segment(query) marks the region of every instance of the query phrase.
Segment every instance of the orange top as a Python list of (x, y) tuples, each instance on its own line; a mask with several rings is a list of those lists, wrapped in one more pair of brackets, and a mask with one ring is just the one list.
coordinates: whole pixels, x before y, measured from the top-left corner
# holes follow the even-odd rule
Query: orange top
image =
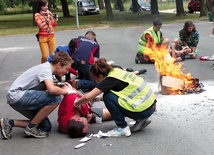
[[(51, 21), (42, 28), (40, 28), (41, 25), (46, 22), (46, 20), (44, 16), (39, 13), (37, 13), (34, 15), (35, 21), (37, 24), (39, 28), (39, 30), (38, 34), (41, 36), (54, 36), (54, 31), (53, 27), (55, 27), (57, 25), (55, 20), (54, 19), (50, 20)], [(49, 14), (47, 18), (51, 19), (50, 18), (50, 15)], [(49, 29), (49, 34), (48, 32)]]

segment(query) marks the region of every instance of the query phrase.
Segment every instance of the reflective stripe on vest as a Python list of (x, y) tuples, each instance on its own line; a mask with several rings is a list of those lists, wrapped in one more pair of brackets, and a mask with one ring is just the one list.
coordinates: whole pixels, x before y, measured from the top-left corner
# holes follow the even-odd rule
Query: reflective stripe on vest
[(117, 68), (115, 68), (109, 73), (107, 77), (112, 77), (125, 82), (128, 83), (128, 87), (127, 85), (123, 90), (119, 91), (115, 91), (111, 90), (111, 92), (112, 92), (118, 96), (118, 102), (120, 105), (123, 108), (133, 112), (140, 112), (146, 109), (152, 105), (155, 99), (155, 96), (149, 85), (147, 83), (143, 78), (136, 75), (134, 73), (128, 72), (125, 71)]
[[(127, 102), (133, 98), (143, 90), (146, 86), (146, 82), (143, 82), (139, 88), (135, 90), (135, 91), (125, 98), (123, 99), (126, 100)], [(148, 93), (137, 101), (133, 103), (132, 102), (132, 107), (135, 108), (137, 107), (150, 97), (152, 93), (153, 93), (151, 89), (149, 89)]]

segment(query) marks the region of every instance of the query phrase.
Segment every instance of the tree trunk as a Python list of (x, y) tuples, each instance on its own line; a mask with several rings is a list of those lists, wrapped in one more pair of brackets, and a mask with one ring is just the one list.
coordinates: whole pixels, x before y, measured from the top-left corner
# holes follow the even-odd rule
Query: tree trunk
[(63, 17), (71, 17), (69, 12), (67, 0), (60, 0), (62, 5)]
[(151, 15), (153, 15), (160, 14), (158, 9), (158, 5), (157, 0), (151, 0)]
[(183, 4), (183, 0), (176, 0), (176, 8), (177, 12), (176, 16), (185, 16), (186, 15), (184, 11)]
[(98, 0), (98, 5), (100, 10), (105, 9), (104, 3), (103, 0)]
[(205, 7), (205, 0), (200, 0), (200, 17), (207, 16), (207, 11)]
[(120, 12), (125, 11), (122, 0), (117, 0), (117, 3), (119, 11), (122, 11)]
[(139, 7), (138, 0), (132, 0), (132, 7), (133, 7), (132, 11), (135, 12), (139, 12)]
[(109, 21), (114, 19), (113, 14), (113, 13), (110, 0), (104, 0), (105, 4), (106, 11), (107, 19), (108, 21), (109, 19)]
[(33, 17), (33, 26), (36, 26), (37, 24), (35, 22), (34, 16), (38, 9), (38, 0), (33, 0), (32, 3)]

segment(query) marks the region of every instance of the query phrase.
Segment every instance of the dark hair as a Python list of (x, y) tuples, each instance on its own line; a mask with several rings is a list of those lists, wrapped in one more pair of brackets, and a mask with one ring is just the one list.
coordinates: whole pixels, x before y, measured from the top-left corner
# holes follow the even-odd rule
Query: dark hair
[(109, 72), (113, 69), (113, 67), (107, 63), (105, 58), (101, 58), (95, 62), (94, 65), (93, 64), (90, 70), (90, 74), (93, 75), (92, 78), (93, 76), (97, 77), (101, 74), (102, 75), (105, 77), (107, 76)]
[(95, 32), (91, 31), (87, 31), (85, 35), (86, 36), (88, 34), (93, 34), (91, 35), (96, 36)]
[(41, 9), (41, 7), (46, 5), (48, 2), (48, 0), (39, 0), (38, 3), (38, 7), (37, 12), (39, 13)]
[(74, 53), (76, 49), (77, 43), (77, 38), (72, 38), (74, 39), (71, 39), (68, 45), (71, 52), (72, 53)]
[[(87, 34), (91, 34), (96, 37), (96, 36), (95, 32), (91, 31), (87, 31), (85, 34), (86, 37)], [(97, 39), (95, 37), (95, 42), (97, 42)]]
[(184, 29), (186, 32), (188, 28), (188, 27), (193, 26), (193, 30), (194, 32), (196, 28), (194, 24), (190, 21), (186, 21), (184, 24), (183, 30)]
[(68, 126), (68, 131), (69, 137), (73, 138), (77, 138), (86, 136), (87, 133), (83, 133), (83, 130), (84, 126), (83, 122), (77, 122), (76, 120), (72, 119), (71, 119)]
[(60, 62), (61, 66), (64, 66), (68, 64), (68, 63), (72, 63), (73, 62), (69, 54), (66, 52), (65, 52), (60, 51), (56, 53), (53, 57), (52, 64), (58, 64), (56, 63)]
[(162, 25), (162, 21), (158, 18), (154, 20), (153, 23), (154, 26), (161, 26)]

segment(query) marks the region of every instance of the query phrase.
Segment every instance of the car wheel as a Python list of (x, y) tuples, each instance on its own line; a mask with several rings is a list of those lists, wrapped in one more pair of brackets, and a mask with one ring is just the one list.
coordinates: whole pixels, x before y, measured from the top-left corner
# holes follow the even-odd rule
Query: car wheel
[(190, 9), (189, 8), (189, 13), (193, 13), (194, 11)]

